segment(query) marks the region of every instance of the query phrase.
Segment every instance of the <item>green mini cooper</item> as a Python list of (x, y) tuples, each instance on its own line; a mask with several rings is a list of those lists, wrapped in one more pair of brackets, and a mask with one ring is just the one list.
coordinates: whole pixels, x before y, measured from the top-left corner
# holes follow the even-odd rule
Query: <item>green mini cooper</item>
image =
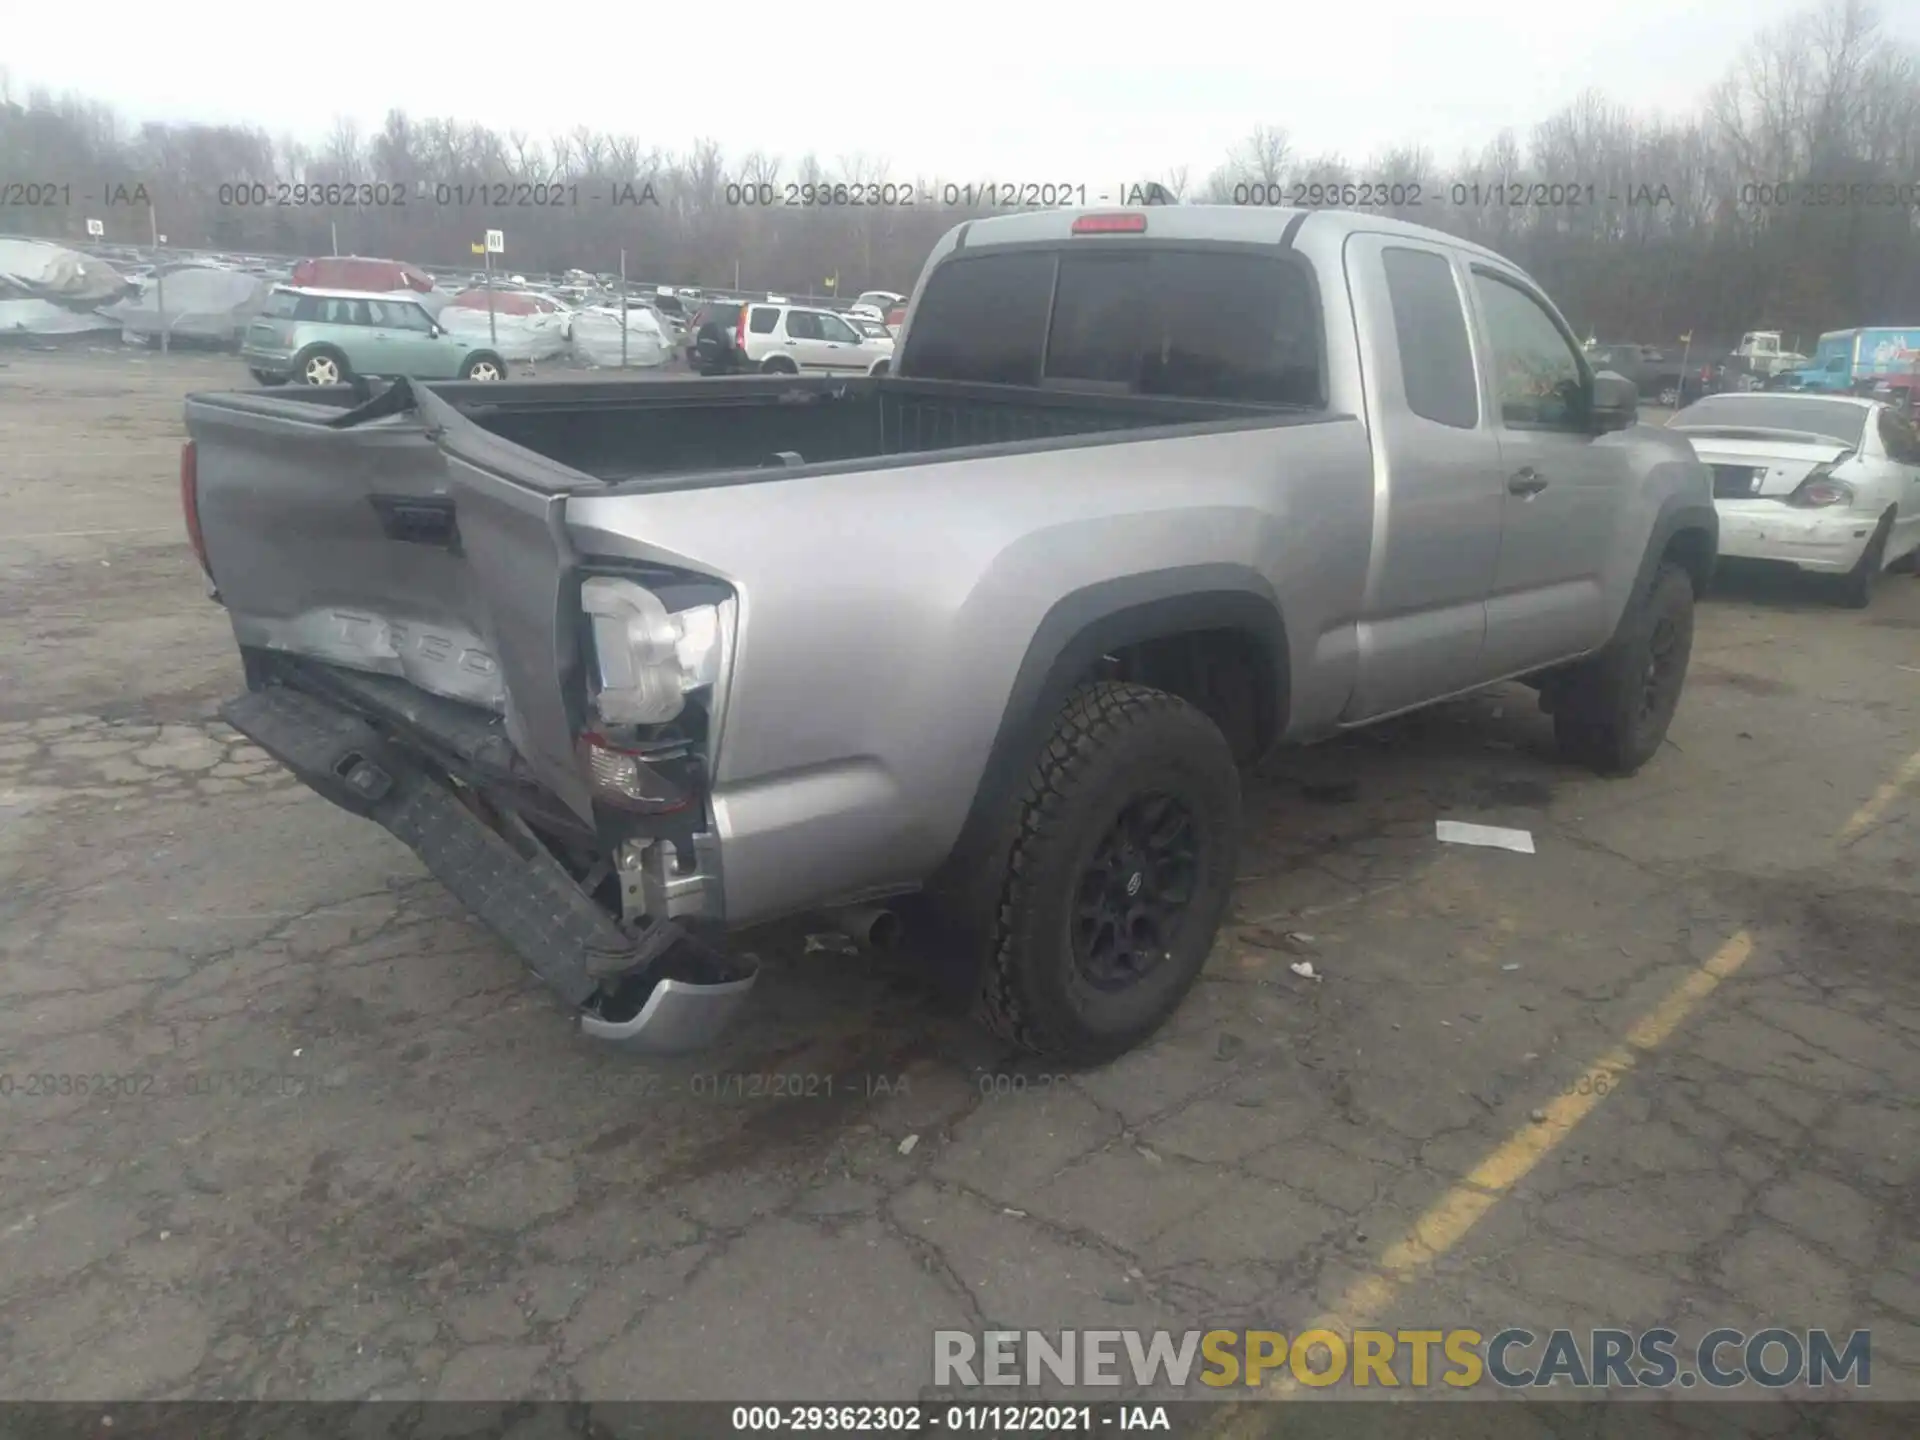
[(276, 286), (242, 338), (241, 357), (255, 378), (263, 384), (293, 382), (317, 385), (344, 383), (353, 375), (494, 381), (508, 378), (507, 364), (496, 351), (449, 334), (408, 292), (375, 293)]

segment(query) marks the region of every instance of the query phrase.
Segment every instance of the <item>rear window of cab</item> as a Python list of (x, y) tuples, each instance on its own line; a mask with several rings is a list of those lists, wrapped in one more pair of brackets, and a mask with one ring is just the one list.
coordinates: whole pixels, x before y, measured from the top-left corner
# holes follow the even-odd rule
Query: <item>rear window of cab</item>
[(1317, 408), (1325, 404), (1317, 299), (1305, 265), (1293, 257), (1170, 247), (1127, 252), (1015, 248), (949, 260), (934, 272), (921, 299), (899, 371), (902, 375), (979, 383), (1128, 393)]

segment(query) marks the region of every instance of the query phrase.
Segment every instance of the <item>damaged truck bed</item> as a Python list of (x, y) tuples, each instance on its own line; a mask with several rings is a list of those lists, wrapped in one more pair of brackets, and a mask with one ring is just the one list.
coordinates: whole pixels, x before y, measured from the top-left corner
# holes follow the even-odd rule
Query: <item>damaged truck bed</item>
[(709, 854), (712, 695), (662, 733), (622, 737), (650, 778), (670, 787), (657, 796), (594, 792), (583, 756), (592, 618), (581, 607), (581, 585), (594, 573), (643, 577), (672, 602), (727, 590), (661, 570), (650, 547), (587, 558), (564, 521), (568, 501), (803, 480), (874, 461), (905, 462), (951, 449), (1042, 452), (1053, 439), (1242, 419), (1261, 412), (1211, 402), (1034, 394), (926, 382), (751, 379), (723, 382), (448, 385), (276, 390), (190, 397), (190, 513), (243, 654), (251, 687), (222, 716), (326, 798), (392, 831), (580, 1017), (587, 1033), (662, 1052), (701, 1048), (717, 1034), (754, 981), (748, 962), (729, 956), (712, 923), (770, 918), (802, 903), (781, 893), (760, 901), (742, 884), (723, 911)]

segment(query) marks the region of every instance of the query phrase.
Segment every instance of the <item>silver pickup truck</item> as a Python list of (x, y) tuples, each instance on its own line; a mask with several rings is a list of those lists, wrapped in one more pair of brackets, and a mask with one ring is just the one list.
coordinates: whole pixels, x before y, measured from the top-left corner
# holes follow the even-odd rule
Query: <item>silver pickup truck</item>
[(1527, 276), (1494, 253), (1418, 227), (1344, 213), (1164, 206), (1142, 213), (1046, 211), (962, 224), (938, 243), (918, 283), (891, 376), (368, 385), (190, 396), (181, 484), (189, 532), (243, 654), (249, 688), (222, 713), (321, 794), (397, 834), (601, 1037), (658, 1052), (705, 1044), (754, 980), (725, 931), (817, 910), (864, 937), (918, 927), (930, 965), (960, 964), (984, 1018), (1015, 1043), (1074, 1062), (1099, 1062), (1143, 1040), (1176, 1008), (1204, 964), (1235, 879), (1241, 767), (1278, 745), (1307, 742), (1514, 676), (1536, 686), (1569, 758), (1624, 774), (1654, 755), (1676, 708), (1717, 535), (1709, 474), (1681, 435), (1637, 424), (1632, 384), (1591, 370), (1563, 319)]

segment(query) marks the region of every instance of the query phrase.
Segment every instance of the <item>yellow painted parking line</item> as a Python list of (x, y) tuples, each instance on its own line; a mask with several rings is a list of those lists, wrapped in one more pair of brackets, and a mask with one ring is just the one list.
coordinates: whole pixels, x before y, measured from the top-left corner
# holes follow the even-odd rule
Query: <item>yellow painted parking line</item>
[[(1636, 1065), (1639, 1055), (1659, 1047), (1720, 984), (1743, 966), (1752, 952), (1752, 937), (1743, 930), (1730, 938), (1709, 958), (1631, 1026), (1623, 1044), (1612, 1048), (1588, 1065), (1567, 1089), (1540, 1112), (1543, 1118), (1510, 1135), (1421, 1216), (1382, 1255), (1375, 1271), (1352, 1285), (1330, 1311), (1301, 1328), (1347, 1333), (1372, 1323), (1392, 1298), (1461, 1240), (1489, 1210), (1558, 1147)], [(1267, 1388), (1274, 1393), (1290, 1392), (1298, 1385), (1289, 1372)]]
[(1844, 845), (1856, 838), (1875, 822), (1902, 790), (1920, 776), (1920, 752), (1915, 752), (1901, 767), (1896, 774), (1878, 789), (1873, 796), (1856, 811), (1836, 837)]
[[(1518, 1183), (1562, 1143), (1636, 1065), (1639, 1057), (1660, 1047), (1724, 981), (1738, 972), (1752, 954), (1752, 936), (1743, 928), (1629, 1027), (1622, 1041), (1589, 1064), (1568, 1089), (1539, 1112), (1543, 1117), (1509, 1136), (1427, 1210), (1382, 1255), (1373, 1272), (1352, 1284), (1331, 1310), (1300, 1328), (1348, 1334), (1377, 1320), (1394, 1298), (1462, 1239)], [(1920, 752), (1914, 753), (1832, 837), (1841, 844), (1871, 826), (1906, 786), (1920, 776)], [(1258, 1403), (1236, 1407), (1218, 1433), (1224, 1437), (1263, 1435), (1270, 1421)], [(1268, 1396), (1286, 1396), (1300, 1388), (1290, 1372), (1265, 1387)]]

